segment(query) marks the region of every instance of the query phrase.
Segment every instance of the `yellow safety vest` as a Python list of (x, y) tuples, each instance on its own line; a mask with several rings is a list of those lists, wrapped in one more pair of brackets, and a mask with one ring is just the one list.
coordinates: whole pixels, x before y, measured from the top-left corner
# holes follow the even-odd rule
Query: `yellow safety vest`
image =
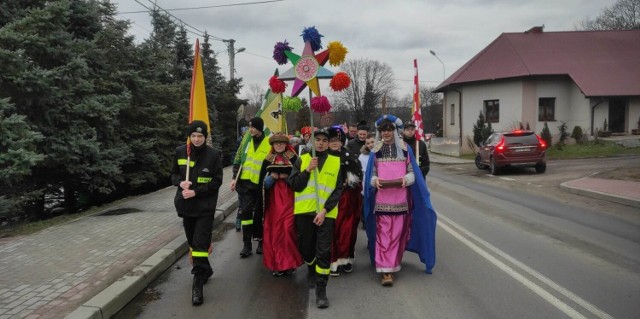
[(269, 139), (265, 136), (260, 144), (256, 150), (253, 143), (253, 138), (249, 143), (246, 158), (242, 167), (242, 171), (240, 177), (240, 179), (250, 180), (253, 184), (258, 184), (260, 171), (264, 160), (270, 151), (271, 150), (271, 146), (269, 142)]
[[(340, 165), (340, 158), (329, 154), (322, 168), (318, 175), (318, 194), (319, 206), (321, 210), (333, 191), (336, 187)], [(306, 187), (302, 192), (295, 192), (294, 214), (299, 214), (312, 212), (316, 212), (317, 207), (316, 202), (315, 175), (312, 171)], [(301, 160), (301, 166), (300, 171), (304, 170), (309, 166), (311, 159), (311, 155), (307, 153), (300, 156)], [(326, 214), (327, 217), (336, 219), (338, 212), (338, 204), (333, 209)]]

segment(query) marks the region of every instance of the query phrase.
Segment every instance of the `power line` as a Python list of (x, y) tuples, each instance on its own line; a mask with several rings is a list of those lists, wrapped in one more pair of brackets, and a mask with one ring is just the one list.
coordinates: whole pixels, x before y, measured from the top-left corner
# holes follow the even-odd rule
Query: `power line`
[[(204, 6), (198, 7), (175, 8), (170, 9), (166, 9), (166, 11), (178, 11), (193, 10), (204, 9), (224, 7), (241, 6), (248, 5), (261, 4), (277, 2), (285, 1), (283, 0), (273, 0), (269, 1), (250, 2), (244, 3), (237, 3), (221, 5)], [(147, 12), (147, 10), (143, 11), (138, 11), (120, 12), (117, 14), (128, 14), (141, 13), (150, 12), (151, 10), (150, 8)]]
[[(198, 32), (198, 33), (192, 31), (186, 28), (184, 30), (188, 32), (200, 37), (204, 37), (204, 32), (192, 26), (169, 12), (163, 8), (154, 3), (150, 0), (148, 0), (154, 7), (154, 9), (148, 7), (144, 4), (139, 1), (140, 0), (135, 0), (135, 2), (139, 4), (151, 12), (152, 11), (162, 11), (174, 19), (178, 21), (184, 26), (186, 26)], [(213, 35), (209, 35), (212, 40), (223, 41), (223, 39), (219, 37)]]

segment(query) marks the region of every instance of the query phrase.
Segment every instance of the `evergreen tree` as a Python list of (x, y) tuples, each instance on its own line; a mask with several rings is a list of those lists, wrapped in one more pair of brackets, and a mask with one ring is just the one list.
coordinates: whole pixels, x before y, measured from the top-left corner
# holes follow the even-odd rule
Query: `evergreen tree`
[(552, 145), (552, 136), (548, 127), (548, 126), (547, 122), (545, 122), (542, 130), (540, 136), (546, 143), (548, 148), (550, 148)]
[(476, 122), (473, 127), (473, 133), (474, 135), (473, 140), (475, 145), (478, 146), (488, 138), (493, 132), (493, 130), (490, 123), (485, 123), (485, 118), (482, 111), (480, 111), (479, 116)]
[(36, 145), (42, 140), (42, 135), (38, 132), (32, 131), (25, 119), (24, 115), (15, 114), (15, 107), (7, 101), (9, 99), (0, 99), (0, 186), (3, 190), (3, 194), (0, 198), (0, 224), (5, 221), (19, 216), (25, 193), (29, 189), (24, 187), (24, 185), (29, 185), (29, 177), (31, 176), (32, 168), (44, 159), (44, 154), (38, 153)]
[(174, 78), (178, 81), (187, 81), (190, 83), (192, 76), (192, 72), (194, 57), (194, 52), (192, 48), (193, 46), (189, 43), (186, 30), (183, 25), (180, 25), (177, 32), (175, 40), (175, 53), (176, 61), (174, 67)]
[(220, 72), (220, 68), (218, 64), (217, 58), (211, 47), (210, 41), (210, 37), (206, 31), (201, 46), (201, 53), (207, 101), (211, 127), (211, 138), (214, 148), (221, 150), (223, 145), (222, 122), (220, 124), (219, 107), (216, 103), (216, 98), (223, 90), (225, 82), (224, 78)]
[(101, 67), (93, 61), (94, 37), (103, 27), (101, 23), (104, 19), (100, 15), (107, 4), (87, 1), (62, 1), (50, 2), (41, 8), (32, 8), (21, 18), (5, 25), (0, 31), (0, 41), (4, 54), (0, 55), (1, 96), (8, 96), (16, 106), (16, 113), (26, 116), (26, 121), (46, 138), (38, 145), (38, 153), (47, 154), (46, 158), (34, 167), (29, 191), (41, 194), (30, 210), (40, 218), (44, 209), (44, 194), (64, 187), (66, 211), (75, 211), (76, 192), (81, 189), (108, 193), (114, 187), (112, 180), (120, 174), (119, 166), (123, 158), (122, 148), (112, 143), (103, 143), (101, 135), (115, 130), (113, 119), (123, 107), (117, 95), (96, 93), (96, 73)]

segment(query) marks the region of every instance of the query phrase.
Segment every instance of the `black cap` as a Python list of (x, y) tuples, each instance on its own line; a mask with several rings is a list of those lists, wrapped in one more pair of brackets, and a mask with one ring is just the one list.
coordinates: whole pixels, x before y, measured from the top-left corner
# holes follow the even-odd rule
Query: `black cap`
[(340, 126), (333, 126), (328, 129), (329, 137), (329, 139), (336, 137), (340, 140), (342, 144), (344, 144), (346, 140), (346, 136), (344, 132)]
[(263, 132), (264, 130), (264, 122), (262, 118), (258, 117), (254, 117), (249, 121), (249, 125), (252, 127), (253, 127), (259, 131)]
[(206, 139), (207, 135), (208, 137), (208, 129), (207, 125), (204, 121), (198, 120), (194, 120), (188, 125), (187, 130), (187, 135), (190, 135), (195, 132), (202, 133)]
[(314, 132), (314, 136), (320, 135), (324, 135), (328, 138), (330, 138), (330, 135), (327, 129), (326, 128), (322, 128), (320, 129), (319, 129)]
[(410, 121), (406, 121), (405, 123), (404, 121), (403, 127), (405, 128), (414, 127), (415, 129), (416, 125), (413, 123), (415, 122)]

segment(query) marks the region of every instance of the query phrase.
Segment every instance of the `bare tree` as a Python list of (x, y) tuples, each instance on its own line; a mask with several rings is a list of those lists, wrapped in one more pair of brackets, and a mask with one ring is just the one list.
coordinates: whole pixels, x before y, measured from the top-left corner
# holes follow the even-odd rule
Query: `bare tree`
[(245, 110), (245, 118), (250, 118), (254, 116), (263, 104), (266, 92), (264, 88), (257, 84), (251, 84), (246, 94), (245, 99), (247, 100), (247, 104)]
[(342, 70), (350, 76), (352, 83), (350, 87), (343, 91), (337, 94), (337, 103), (341, 109), (345, 109), (350, 111), (352, 115), (351, 121), (356, 122), (360, 120), (366, 120), (370, 122), (375, 119), (376, 115), (375, 109), (380, 104), (385, 93), (389, 95), (396, 89), (393, 72), (390, 66), (384, 63), (375, 60), (363, 59), (349, 60), (343, 65)]
[(575, 29), (582, 30), (617, 30), (640, 29), (640, 0), (619, 0), (611, 6), (606, 8), (594, 19), (588, 18), (578, 23)]

